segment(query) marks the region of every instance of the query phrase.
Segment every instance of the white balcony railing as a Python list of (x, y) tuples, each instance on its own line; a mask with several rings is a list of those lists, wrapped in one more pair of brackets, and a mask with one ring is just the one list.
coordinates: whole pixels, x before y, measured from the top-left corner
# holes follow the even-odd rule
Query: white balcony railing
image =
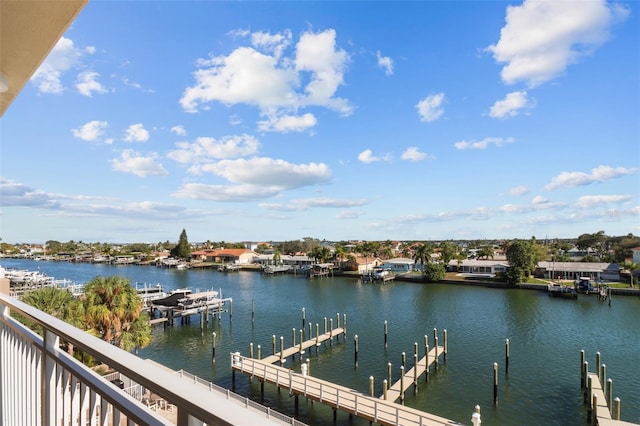
[[(203, 393), (203, 386), (196, 380), (173, 374), (168, 370), (148, 362), (4, 294), (0, 294), (0, 424), (9, 425), (161, 425), (248, 424), (302, 424), (239, 396), (231, 398), (230, 393), (211, 389)], [(172, 409), (175, 419), (171, 419), (144, 405), (142, 401), (126, 392), (85, 366), (60, 348), (60, 340), (69, 343), (111, 367), (146, 391), (157, 395)], [(44, 329), (44, 337), (34, 333), (9, 315), (10, 310), (27, 316)]]

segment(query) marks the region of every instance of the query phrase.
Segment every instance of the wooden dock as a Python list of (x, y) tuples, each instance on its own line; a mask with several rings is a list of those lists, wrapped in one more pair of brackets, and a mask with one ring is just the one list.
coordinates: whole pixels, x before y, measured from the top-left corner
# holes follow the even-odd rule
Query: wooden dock
[(416, 385), (419, 378), (428, 370), (431, 365), (437, 362), (437, 359), (440, 354), (444, 354), (445, 348), (442, 346), (431, 348), (428, 354), (418, 361), (409, 371), (405, 372), (404, 376), (395, 383), (389, 387), (386, 393), (386, 399), (384, 393), (379, 399), (385, 399), (390, 402), (394, 402), (399, 398), (403, 399), (404, 393), (411, 385)]
[(300, 395), (304, 397), (331, 407), (382, 425), (415, 425), (428, 426), (459, 425), (463, 424), (454, 421), (385, 400), (365, 395), (355, 390), (307, 375), (295, 373), (291, 370), (267, 363), (268, 359), (259, 360), (236, 354), (231, 354), (231, 364), (233, 372), (237, 371), (258, 379), (263, 382), (271, 383), (283, 389), (288, 389), (289, 393), (297, 399)]
[(327, 341), (345, 334), (345, 328), (340, 327), (330, 330), (325, 333), (309, 339), (296, 345), (280, 351), (261, 360), (263, 363), (270, 364), (280, 361), (281, 363), (289, 357), (293, 356), (296, 354), (303, 353), (307, 349), (318, 346)]
[[(583, 365), (582, 375), (584, 388), (585, 402), (588, 406), (589, 418), (590, 423), (599, 426), (637, 426), (638, 424), (619, 420), (620, 416), (620, 401), (618, 397), (613, 401), (608, 401), (607, 393), (598, 373), (586, 371), (586, 362), (582, 361)], [(611, 395), (611, 390), (607, 389), (610, 397)], [(584, 351), (582, 355), (584, 359)]]

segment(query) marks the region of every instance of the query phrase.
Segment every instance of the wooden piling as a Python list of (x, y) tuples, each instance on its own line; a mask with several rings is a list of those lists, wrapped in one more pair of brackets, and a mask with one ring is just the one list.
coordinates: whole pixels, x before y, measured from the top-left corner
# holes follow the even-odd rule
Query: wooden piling
[(254, 322), (255, 314), (255, 302), (256, 301), (252, 300), (252, 312), (251, 319), (252, 323)]
[(306, 312), (306, 310), (303, 306), (302, 311), (302, 330), (305, 330)]
[[(418, 389), (417, 384), (418, 361), (418, 354), (416, 353), (414, 353), (414, 369), (413, 367), (414, 373), (414, 378), (413, 382), (414, 388), (414, 393), (417, 393)], [(416, 344), (416, 349), (417, 347), (417, 342)]]
[(581, 389), (585, 389), (585, 372), (584, 368), (585, 358), (585, 351), (581, 349), (580, 354), (580, 365), (581, 375), (580, 377)]
[(429, 350), (428, 337), (426, 334), (424, 337), (425, 361), (426, 363), (425, 374), (425, 381), (428, 382), (429, 380)]
[(400, 381), (401, 381), (400, 388), (400, 396), (401, 402), (404, 406), (404, 382), (405, 368), (403, 364), (400, 368), (401, 372), (401, 376)]
[(343, 314), (343, 332), (346, 340), (347, 332), (347, 313)]
[(445, 363), (447, 361), (448, 349), (448, 333), (446, 329), (444, 329), (443, 332), (443, 359)]
[(386, 320), (384, 322), (384, 345), (385, 349), (387, 348), (388, 338), (388, 324)]
[(272, 355), (275, 355), (276, 349), (276, 335), (272, 335)]
[(231, 321), (232, 318), (233, 312), (233, 303), (232, 299), (229, 299), (229, 315), (230, 313), (229, 317)]
[(498, 363), (494, 361), (493, 368), (493, 396), (494, 406), (498, 404)]
[(261, 345), (258, 345), (257, 348), (257, 355), (258, 355), (257, 359), (260, 360), (261, 358)]
[(401, 365), (404, 369), (406, 365), (406, 354), (407, 353), (403, 352), (401, 354)]
[(280, 336), (280, 365), (282, 366), (284, 363), (283, 355), (284, 353), (284, 337), (282, 336)]
[(387, 393), (388, 387), (389, 385), (387, 380), (385, 378), (383, 381), (383, 399), (386, 400), (387, 400)]
[(358, 365), (358, 335), (354, 335), (354, 346), (355, 350), (354, 361), (356, 368)]
[(592, 424), (596, 425), (597, 423), (597, 415), (598, 399), (597, 394), (594, 393), (592, 397), (592, 411), (591, 420)]
[(616, 397), (614, 401), (613, 407), (613, 411), (612, 416), (614, 420), (620, 420), (621, 405), (621, 401), (619, 397)]
[(601, 366), (600, 371), (600, 382), (602, 385), (603, 387), (606, 382), (606, 364), (603, 363)]
[(327, 322), (327, 317), (322, 318), (324, 319), (324, 334), (326, 334), (328, 330), (327, 331), (328, 320)]
[(392, 383), (392, 365), (389, 361), (387, 368), (388, 367), (387, 375), (388, 377), (388, 383), (390, 387)]
[(254, 352), (254, 345), (252, 341), (250, 344), (249, 353), (250, 351), (250, 358), (253, 358)]
[(436, 329), (434, 329), (434, 344), (435, 354), (434, 367), (437, 371), (439, 359), (438, 352), (438, 339)]
[[(596, 362), (595, 367), (596, 369), (595, 372), (601, 380), (600, 374), (601, 356), (600, 352), (596, 352)], [(602, 384), (602, 381), (601, 382)]]
[(505, 342), (505, 371), (507, 375), (509, 372), (509, 368), (510, 348), (510, 340), (507, 338)]
[(606, 383), (606, 388), (607, 394), (606, 392), (607, 405), (611, 411), (612, 408), (613, 396), (612, 388), (613, 384), (613, 382), (611, 378), (609, 378)]
[(296, 329), (294, 328), (292, 328), (292, 347), (296, 346)]
[(304, 328), (300, 329), (300, 341), (299, 346), (300, 344), (299, 353), (299, 359), (301, 363), (302, 361), (302, 356), (304, 353), (303, 347), (304, 335)]
[(586, 403), (588, 400), (587, 393), (589, 388), (590, 378), (588, 375), (589, 372), (588, 361), (585, 360), (583, 370), (584, 368), (584, 379), (585, 377), (584, 386), (584, 398), (583, 402)]
[(375, 377), (371, 376), (369, 378), (369, 396), (374, 397), (374, 378)]

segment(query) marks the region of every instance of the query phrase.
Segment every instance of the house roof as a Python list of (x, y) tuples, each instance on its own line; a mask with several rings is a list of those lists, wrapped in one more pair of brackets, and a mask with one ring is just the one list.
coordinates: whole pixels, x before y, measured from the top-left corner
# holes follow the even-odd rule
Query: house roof
[(196, 256), (206, 256), (210, 257), (225, 256), (234, 256), (238, 257), (246, 253), (252, 253), (252, 251), (248, 249), (204, 249), (206, 250), (201, 250), (190, 253)]

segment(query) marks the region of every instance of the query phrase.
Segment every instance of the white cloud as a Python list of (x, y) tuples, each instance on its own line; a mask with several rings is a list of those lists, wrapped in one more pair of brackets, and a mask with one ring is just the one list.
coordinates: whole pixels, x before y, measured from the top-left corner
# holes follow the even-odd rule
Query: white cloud
[(437, 93), (439, 94), (430, 95), (425, 98), (419, 102), (416, 106), (422, 122), (430, 122), (434, 121), (438, 119), (444, 114), (444, 110), (442, 106), (444, 99), (444, 93)]
[(147, 156), (144, 156), (131, 150), (124, 150), (121, 154), (120, 158), (113, 159), (110, 161), (114, 170), (126, 173), (130, 173), (140, 177), (153, 176), (163, 176), (168, 175), (168, 173), (161, 164), (157, 162), (158, 157), (157, 154), (153, 153)]
[(210, 137), (199, 137), (193, 143), (185, 142), (176, 143), (177, 149), (169, 152), (167, 157), (180, 163), (187, 164), (193, 164), (210, 162), (214, 160), (234, 158), (241, 156), (246, 156), (256, 154), (260, 145), (257, 139), (249, 135), (244, 134), (242, 135), (228, 136), (217, 140)]
[(562, 172), (557, 176), (553, 177), (550, 183), (545, 186), (545, 189), (550, 190), (567, 187), (583, 186), (598, 182), (602, 182), (614, 179), (626, 175), (630, 175), (638, 173), (639, 168), (629, 168), (619, 167), (615, 168), (603, 165), (591, 170), (591, 175), (583, 172)]
[(507, 6), (506, 23), (502, 29), (499, 42), (487, 48), (493, 55), (496, 62), (505, 64), (501, 72), (502, 80), (509, 85), (523, 80), (531, 88), (552, 79), (563, 73), (570, 64), (576, 62), (580, 57), (589, 55), (609, 38), (609, 27), (617, 20), (625, 18), (629, 11), (619, 4), (607, 4), (606, 0), (586, 1), (548, 1), (526, 0), (519, 6)]
[(311, 73), (311, 79), (304, 89), (305, 95), (301, 101), (302, 105), (321, 105), (338, 111), (345, 115), (351, 114), (352, 108), (346, 100), (333, 97), (338, 88), (343, 82), (343, 73), (349, 58), (348, 54), (343, 49), (336, 49), (336, 32), (332, 28), (319, 33), (307, 32), (302, 35), (296, 46), (295, 66), (298, 71), (307, 71)]
[(368, 149), (365, 149), (367, 150), (361, 152), (358, 156), (358, 160), (366, 164), (381, 161), (389, 161), (391, 160), (391, 156), (390, 154), (386, 154), (382, 157), (374, 156), (372, 150)]
[(259, 157), (248, 159), (225, 160), (200, 166), (198, 171), (211, 173), (222, 177), (235, 184), (241, 184), (275, 188), (279, 191), (326, 183), (331, 179), (331, 172), (328, 166), (322, 163), (294, 164), (281, 160)]
[(533, 198), (531, 204), (534, 205), (540, 205), (549, 203), (549, 200), (539, 195)]
[(292, 34), (290, 30), (286, 30), (282, 33), (274, 34), (262, 32), (256, 32), (251, 34), (251, 42), (255, 47), (263, 49), (264, 51), (272, 53), (276, 59), (280, 59), (284, 51), (292, 42)]
[(419, 161), (424, 159), (427, 158), (427, 154), (422, 152), (420, 152), (418, 147), (409, 147), (402, 153), (401, 158), (401, 159), (405, 160), (414, 161)]
[(212, 185), (197, 183), (186, 183), (173, 194), (174, 197), (180, 198), (200, 200), (228, 202), (237, 202), (258, 200), (263, 199), (277, 195), (281, 189), (254, 185)]
[(575, 204), (577, 208), (585, 209), (604, 204), (619, 203), (628, 201), (632, 199), (632, 195), (589, 195), (579, 197)]
[[(343, 75), (349, 57), (345, 51), (336, 48), (336, 33), (332, 29), (318, 33), (307, 32), (302, 34), (292, 53), (286, 57), (285, 52), (291, 41), (291, 34), (287, 31), (281, 34), (252, 33), (253, 47), (239, 47), (226, 56), (219, 56), (199, 61), (199, 69), (194, 73), (195, 85), (186, 88), (180, 102), (184, 110), (191, 113), (207, 108), (207, 104), (216, 101), (226, 105), (245, 104), (256, 106), (267, 120), (259, 123), (270, 130), (289, 131), (310, 126), (313, 116), (297, 114), (299, 109), (311, 106), (319, 106), (335, 110), (344, 115), (349, 115), (353, 109), (347, 100), (335, 96), (338, 87), (344, 83)], [(292, 117), (297, 117), (292, 126), (286, 123)], [(308, 82), (303, 88), (302, 81)]]
[(489, 117), (503, 119), (516, 116), (519, 114), (520, 110), (527, 108), (531, 108), (535, 105), (527, 99), (527, 91), (518, 91), (507, 94), (503, 100), (497, 101), (494, 104), (490, 109)]
[(335, 218), (341, 220), (356, 219), (362, 216), (366, 213), (350, 210), (345, 210), (347, 211), (342, 211), (338, 212), (335, 216)]
[(181, 125), (177, 125), (175, 126), (174, 126), (169, 130), (173, 133), (179, 136), (185, 136), (187, 133), (186, 129)]
[(520, 196), (529, 193), (529, 187), (525, 186), (520, 185), (522, 186), (518, 186), (511, 188), (508, 192), (508, 194), (514, 196)]
[(305, 199), (297, 199), (293, 200), (288, 204), (281, 204), (265, 203), (259, 204), (259, 207), (267, 210), (282, 211), (304, 211), (313, 208), (338, 208), (359, 207), (368, 204), (368, 200), (364, 199), (353, 200), (343, 199), (321, 198), (309, 198)]
[(88, 141), (94, 141), (104, 134), (105, 129), (108, 127), (108, 123), (105, 121), (94, 120), (87, 123), (76, 129), (72, 129), (72, 134), (76, 137), (83, 140)]
[(492, 137), (487, 137), (482, 140), (478, 141), (473, 140), (469, 141), (461, 141), (454, 144), (455, 148), (460, 150), (471, 149), (485, 149), (492, 145), (499, 147), (503, 146), (503, 145), (515, 142), (515, 139), (511, 137), (506, 138)]
[(126, 142), (145, 142), (149, 140), (149, 133), (144, 127), (142, 123), (138, 123), (130, 126), (126, 129), (124, 138), (122, 139)]
[(78, 74), (76, 83), (76, 87), (79, 93), (83, 95), (88, 97), (92, 97), (93, 93), (106, 93), (107, 91), (97, 80), (101, 75), (95, 72), (88, 71)]
[(384, 69), (387, 76), (389, 76), (393, 74), (393, 60), (389, 57), (383, 57), (380, 52), (381, 51), (377, 51), (376, 53), (378, 64), (378, 66)]
[(63, 92), (64, 88), (61, 79), (64, 73), (79, 65), (83, 51), (75, 46), (73, 40), (63, 37), (61, 37), (52, 50), (32, 76), (31, 80), (37, 87), (40, 92), (44, 93), (59, 94)]
[(301, 116), (287, 115), (276, 117), (270, 117), (266, 120), (258, 122), (258, 126), (261, 131), (274, 131), (283, 133), (292, 132), (290, 131), (300, 132), (313, 127), (317, 124), (317, 120), (313, 114), (309, 113), (306, 113)]

